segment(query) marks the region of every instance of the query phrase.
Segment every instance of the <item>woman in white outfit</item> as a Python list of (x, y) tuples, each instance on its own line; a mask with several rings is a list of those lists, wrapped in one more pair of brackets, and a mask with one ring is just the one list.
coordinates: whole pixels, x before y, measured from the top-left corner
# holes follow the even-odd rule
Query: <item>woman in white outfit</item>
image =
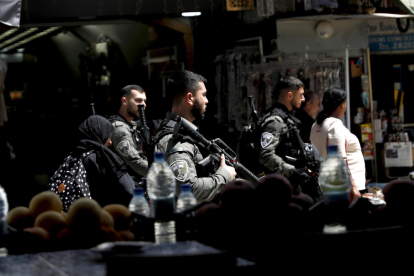
[(342, 118), (347, 108), (346, 99), (346, 92), (339, 88), (331, 88), (324, 92), (322, 103), (323, 109), (318, 115), (316, 121), (313, 125), (311, 130), (310, 139), (324, 159), (327, 155), (327, 145), (338, 145), (338, 154), (343, 157), (349, 169), (351, 178), (351, 200), (356, 197), (361, 197), (361, 191), (365, 193), (365, 184), (366, 180), (365, 173), (365, 163), (358, 138), (347, 129), (343, 124), (340, 118)]

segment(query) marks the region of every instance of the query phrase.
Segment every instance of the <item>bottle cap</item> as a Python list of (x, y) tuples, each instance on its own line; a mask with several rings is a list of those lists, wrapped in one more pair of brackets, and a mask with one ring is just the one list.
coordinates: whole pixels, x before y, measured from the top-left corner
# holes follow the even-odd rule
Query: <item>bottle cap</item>
[(143, 195), (144, 190), (143, 189), (142, 187), (137, 187), (139, 188), (134, 188), (133, 193), (135, 195)]
[(164, 160), (164, 153), (162, 152), (154, 152), (154, 161), (157, 161)]
[(328, 145), (327, 148), (328, 155), (330, 153), (337, 153), (338, 151), (338, 146), (336, 145)]
[(182, 184), (181, 187), (181, 191), (184, 192), (191, 191), (191, 185), (189, 184)]

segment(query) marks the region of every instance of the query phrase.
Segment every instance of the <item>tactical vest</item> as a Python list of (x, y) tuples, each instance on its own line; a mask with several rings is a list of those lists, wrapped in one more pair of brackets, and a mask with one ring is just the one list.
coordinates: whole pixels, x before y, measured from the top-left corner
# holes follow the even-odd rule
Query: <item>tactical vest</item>
[[(155, 134), (152, 138), (152, 141), (154, 145), (158, 144), (158, 143), (161, 139), (167, 135), (172, 134), (173, 134), (175, 126), (177, 122), (172, 119), (166, 118), (168, 119), (163, 120), (160, 125), (157, 132)], [(178, 133), (178, 134), (174, 139), (181, 142), (188, 142), (192, 144), (196, 144), (197, 145), (196, 141), (189, 136), (181, 135), (183, 134)], [(179, 149), (175, 148), (169, 150), (164, 154), (169, 155), (175, 152), (179, 151)]]
[(265, 122), (268, 117), (273, 116), (277, 116), (281, 118), (287, 127), (285, 132), (281, 134), (280, 141), (280, 145), (276, 149), (275, 154), (282, 158), (285, 162), (289, 163), (285, 156), (289, 156), (294, 158), (298, 158), (300, 149), (299, 144), (296, 140), (296, 138), (292, 136), (291, 132), (287, 130), (291, 129), (294, 126), (298, 126), (300, 123), (300, 121), (294, 117), (290, 115), (285, 113), (282, 109), (278, 108), (274, 108), (262, 118), (262, 122)]
[[(169, 134), (173, 134), (176, 123), (173, 119), (167, 118), (161, 122), (160, 126), (159, 126), (158, 130), (152, 138), (153, 145), (157, 145), (162, 138)], [(187, 142), (191, 144), (196, 145), (200, 152), (204, 157), (208, 155), (208, 151), (204, 147), (204, 146), (199, 143), (189, 136), (178, 133), (174, 138), (178, 142)], [(204, 167), (200, 166), (197, 162), (197, 160), (193, 160), (195, 165), (198, 177), (202, 177), (207, 176), (214, 172), (210, 166)], [(168, 149), (165, 155), (167, 156), (172, 154), (176, 152), (182, 151), (185, 149), (179, 147), (177, 148), (175, 147), (171, 149)]]
[(112, 124), (116, 123), (115, 124), (115, 127), (119, 125), (116, 124), (120, 124), (127, 125), (130, 130), (133, 140), (135, 148), (139, 150), (140, 149), (141, 141), (140, 135), (141, 135), (138, 129), (138, 127), (134, 130), (132, 126), (128, 123), (124, 122), (119, 116), (115, 115), (111, 115), (113, 116), (108, 117), (108, 121)]

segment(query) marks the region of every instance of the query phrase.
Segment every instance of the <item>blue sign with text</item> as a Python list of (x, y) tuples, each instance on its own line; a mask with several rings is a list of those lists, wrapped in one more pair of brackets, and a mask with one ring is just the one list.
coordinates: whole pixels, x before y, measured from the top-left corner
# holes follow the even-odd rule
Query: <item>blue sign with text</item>
[(369, 47), (371, 52), (376, 52), (399, 51), (405, 51), (414, 50), (414, 33), (412, 34), (385, 35), (371, 36), (369, 38)]

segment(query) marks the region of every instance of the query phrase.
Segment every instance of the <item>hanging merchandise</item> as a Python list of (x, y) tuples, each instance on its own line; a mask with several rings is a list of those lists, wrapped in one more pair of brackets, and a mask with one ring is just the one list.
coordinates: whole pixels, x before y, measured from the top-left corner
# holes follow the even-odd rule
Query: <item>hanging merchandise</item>
[[(279, 53), (275, 55), (261, 57), (258, 48), (253, 46), (245, 46), (241, 47), (237, 47), (226, 54), (217, 56), (215, 60), (216, 68), (216, 84), (217, 90), (216, 101), (219, 107), (216, 114), (219, 123), (223, 123), (232, 125), (240, 132), (244, 125), (248, 125), (251, 111), (248, 105), (247, 96), (251, 95), (255, 108), (260, 116), (271, 107), (275, 100), (273, 93), (276, 86), (279, 80), (282, 76), (293, 76), (302, 80), (306, 90), (312, 90), (322, 99), (325, 90), (332, 87), (339, 87), (345, 90), (345, 76), (343, 63), (344, 57), (344, 52), (320, 53), (307, 53), (306, 57), (301, 57), (301, 54), (287, 54)], [(277, 61), (268, 61), (276, 57)]]
[(230, 124), (241, 130), (243, 126), (247, 121), (247, 115), (248, 103), (246, 98), (249, 89), (255, 89), (261, 83), (260, 76), (255, 74), (248, 76), (246, 72), (242, 71), (245, 65), (260, 64), (262, 59), (261, 54), (261, 49), (257, 46), (238, 46), (233, 49), (226, 51), (226, 54), (218, 55), (215, 60), (216, 68), (216, 75), (215, 82), (217, 90), (216, 96), (216, 100), (218, 107), (215, 115), (219, 123)]
[(271, 16), (275, 13), (273, 0), (256, 0), (257, 10), (259, 19), (260, 18), (267, 18)]

